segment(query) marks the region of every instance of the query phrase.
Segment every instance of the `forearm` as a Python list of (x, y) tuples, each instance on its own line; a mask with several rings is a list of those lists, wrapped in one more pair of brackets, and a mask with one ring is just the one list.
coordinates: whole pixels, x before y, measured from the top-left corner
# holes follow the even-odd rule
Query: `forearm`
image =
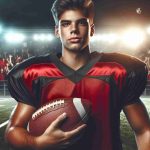
[(24, 149), (35, 150), (37, 149), (36, 138), (36, 137), (31, 136), (26, 130), (26, 129), (18, 127), (10, 127), (12, 128), (8, 128), (10, 129), (6, 131), (5, 138), (9, 145), (10, 144), (13, 148), (17, 149), (26, 150)]
[(10, 128), (6, 130), (5, 137), (6, 141), (10, 146), (16, 150), (44, 150), (48, 148), (49, 150), (53, 149), (51, 150), (57, 149), (57, 147), (62, 140), (59, 138), (62, 138), (64, 139), (60, 133), (60, 136), (58, 139), (55, 139), (57, 135), (58, 137), (60, 132), (59, 128), (58, 131), (59, 133), (56, 132), (56, 136), (54, 135), (54, 137), (52, 137), (49, 135), (43, 134), (40, 136), (34, 136), (30, 135), (26, 129), (22, 127), (10, 127)]
[(144, 133), (136, 134), (136, 140), (138, 148), (138, 150), (150, 150), (150, 127), (149, 129), (143, 132)]

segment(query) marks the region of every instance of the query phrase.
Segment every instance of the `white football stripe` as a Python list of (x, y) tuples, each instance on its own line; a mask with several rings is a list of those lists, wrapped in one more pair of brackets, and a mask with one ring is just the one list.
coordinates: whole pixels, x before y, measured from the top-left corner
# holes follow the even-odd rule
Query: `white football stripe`
[(73, 102), (77, 111), (82, 119), (84, 120), (82, 121), (85, 121), (83, 117), (85, 116), (86, 112), (86, 110), (85, 110), (81, 101), (81, 98), (73, 98)]

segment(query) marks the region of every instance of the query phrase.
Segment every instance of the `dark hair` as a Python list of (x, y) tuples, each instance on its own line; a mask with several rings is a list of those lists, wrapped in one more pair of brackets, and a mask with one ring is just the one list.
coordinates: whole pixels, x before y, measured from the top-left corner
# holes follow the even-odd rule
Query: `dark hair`
[(62, 14), (64, 11), (68, 10), (72, 10), (79, 9), (83, 11), (81, 12), (83, 12), (85, 16), (89, 18), (91, 23), (93, 23), (94, 13), (94, 4), (92, 0), (55, 0), (53, 4), (52, 9), (51, 9), (53, 17), (55, 21), (56, 26), (57, 25), (59, 20), (59, 18)]

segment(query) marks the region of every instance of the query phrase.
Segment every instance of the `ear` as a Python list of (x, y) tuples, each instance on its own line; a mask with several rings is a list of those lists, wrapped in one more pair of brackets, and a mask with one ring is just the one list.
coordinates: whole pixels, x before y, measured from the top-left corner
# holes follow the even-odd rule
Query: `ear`
[(95, 32), (95, 25), (93, 24), (89, 27), (91, 28), (90, 34), (91, 38), (94, 34)]
[(55, 27), (55, 35), (58, 39), (60, 37), (59, 34), (59, 29), (57, 24)]

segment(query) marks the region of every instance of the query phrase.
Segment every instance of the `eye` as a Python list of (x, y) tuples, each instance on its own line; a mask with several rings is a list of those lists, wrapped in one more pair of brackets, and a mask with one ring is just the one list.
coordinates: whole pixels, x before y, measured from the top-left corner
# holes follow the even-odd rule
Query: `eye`
[(61, 26), (66, 27), (70, 25), (70, 22), (63, 22), (62, 21)]
[(80, 20), (79, 23), (80, 25), (87, 26), (88, 23), (87, 20)]

